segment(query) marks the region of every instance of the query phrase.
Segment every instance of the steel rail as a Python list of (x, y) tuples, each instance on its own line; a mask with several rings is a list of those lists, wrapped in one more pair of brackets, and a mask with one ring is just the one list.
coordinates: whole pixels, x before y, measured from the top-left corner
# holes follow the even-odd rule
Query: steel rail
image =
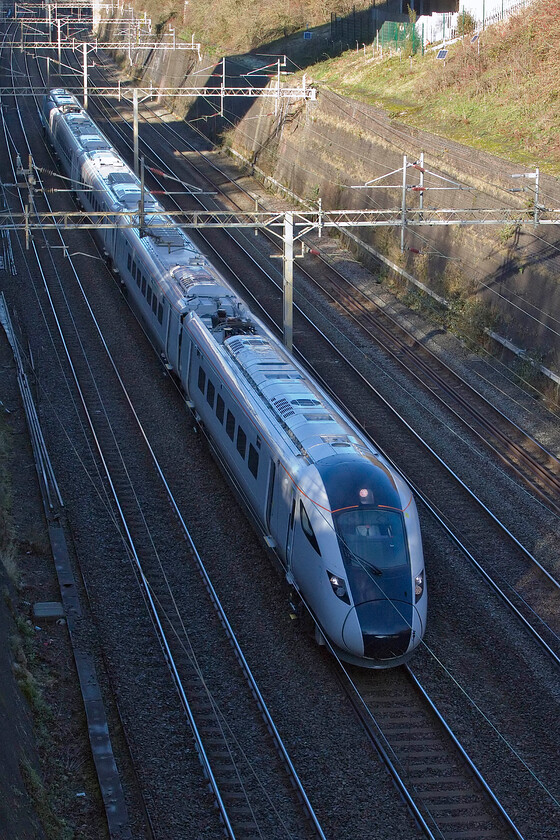
[[(471, 821), (478, 824), (483, 818), (490, 821), (481, 830), (481, 835), (496, 840), (504, 837), (504, 828), (509, 838), (524, 840), (523, 836), (433, 701), (407, 666), (403, 666), (402, 675), (412, 686), (414, 693), (404, 694), (401, 675), (382, 672), (376, 681), (368, 683), (360, 673), (352, 677), (344, 667), (336, 669), (336, 675), (366, 734), (381, 757), (397, 788), (411, 805), (411, 810), (427, 838), (462, 838), (472, 835), (468, 827)], [(403, 738), (402, 734), (410, 720), (414, 720), (417, 738)], [(462, 761), (463, 767), (459, 780), (446, 774), (458, 771)], [(424, 762), (420, 760), (423, 749), (430, 756)], [(412, 771), (408, 763), (413, 757), (417, 759)], [(447, 822), (444, 828), (439, 824), (442, 818)], [(442, 798), (456, 801), (452, 803), (442, 802)], [(450, 786), (440, 793), (444, 783)], [(435, 792), (431, 789), (434, 784), (438, 785)], [(472, 808), (475, 813), (465, 814)], [(424, 773), (427, 768), (434, 772)]]
[(496, 796), (486, 780), (451, 729), (449, 725), (414, 673), (408, 664), (405, 668), (409, 676), (436, 716), (459, 751), (480, 784), (484, 789), (491, 800), (518, 840), (523, 840), (523, 836)]

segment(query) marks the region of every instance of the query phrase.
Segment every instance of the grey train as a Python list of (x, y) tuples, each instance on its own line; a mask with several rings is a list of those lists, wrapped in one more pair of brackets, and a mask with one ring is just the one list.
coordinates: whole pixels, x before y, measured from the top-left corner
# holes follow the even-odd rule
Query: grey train
[[(97, 231), (103, 249), (126, 287), (129, 300), (180, 383), (199, 422), (203, 424), (264, 537), (280, 559), (301, 611), (313, 617), (316, 639), (347, 663), (372, 668), (387, 668), (405, 663), (424, 637), (427, 613), (427, 589), (419, 521), (413, 494), (403, 479), (238, 297), (179, 226), (164, 226), (171, 219), (150, 193), (145, 190), (145, 227), (124, 227), (123, 216), (115, 217), (115, 227)], [(139, 222), (140, 182), (74, 97), (63, 89), (53, 89), (44, 98), (42, 116), (44, 130), (85, 211), (130, 212), (129, 220)]]

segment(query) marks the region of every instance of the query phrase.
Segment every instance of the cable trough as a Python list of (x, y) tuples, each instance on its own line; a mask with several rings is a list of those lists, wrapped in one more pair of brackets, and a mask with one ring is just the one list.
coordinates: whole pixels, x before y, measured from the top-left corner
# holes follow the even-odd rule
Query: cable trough
[(63, 504), (30, 390), (27, 377), (3, 293), (0, 293), (0, 320), (13, 351), (18, 382), (28, 424), (43, 503), (47, 518), (49, 538), (60, 589), (61, 597), (84, 705), (91, 748), (105, 810), (110, 837), (114, 840), (132, 840), (125, 797), (113, 752), (106, 714), (97, 675), (93, 656), (81, 648), (78, 640), (77, 629), (83, 617), (69, 556), (64, 530), (60, 520), (61, 509)]

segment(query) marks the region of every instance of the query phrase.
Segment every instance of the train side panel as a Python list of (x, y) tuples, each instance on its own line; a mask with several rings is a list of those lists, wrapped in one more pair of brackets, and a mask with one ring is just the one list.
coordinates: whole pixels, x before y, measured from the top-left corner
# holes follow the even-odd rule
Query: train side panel
[(190, 361), (184, 364), (182, 381), (186, 392), (192, 402), (199, 417), (234, 474), (236, 481), (243, 489), (245, 496), (264, 531), (267, 531), (267, 505), (271, 464), (275, 456), (259, 417), (247, 396), (240, 389), (234, 379), (227, 363), (213, 345), (206, 329), (196, 316), (186, 316), (183, 331), (182, 352)]

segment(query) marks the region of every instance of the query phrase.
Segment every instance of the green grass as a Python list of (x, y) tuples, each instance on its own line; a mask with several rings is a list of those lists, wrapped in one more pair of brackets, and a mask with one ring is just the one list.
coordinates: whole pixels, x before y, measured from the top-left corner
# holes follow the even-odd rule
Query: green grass
[(45, 787), (41, 777), (28, 761), (24, 760), (20, 762), (20, 770), (28, 793), (34, 804), (35, 811), (48, 840), (71, 840), (75, 833), (55, 814), (55, 806), (49, 793)]
[(553, 175), (560, 175), (560, 98), (557, 81), (560, 70), (560, 22), (549, 5), (538, 0), (521, 14), (486, 30), (475, 45), (470, 45), (470, 35), (465, 40), (448, 46), (449, 52), (445, 64), (431, 51), (408, 58), (390, 57), (374, 58), (370, 47), (364, 52), (350, 51), (337, 58), (315, 65), (311, 71), (313, 80), (341, 94), (384, 110), (389, 117), (421, 129), (505, 158), (529, 168), (537, 166)]

